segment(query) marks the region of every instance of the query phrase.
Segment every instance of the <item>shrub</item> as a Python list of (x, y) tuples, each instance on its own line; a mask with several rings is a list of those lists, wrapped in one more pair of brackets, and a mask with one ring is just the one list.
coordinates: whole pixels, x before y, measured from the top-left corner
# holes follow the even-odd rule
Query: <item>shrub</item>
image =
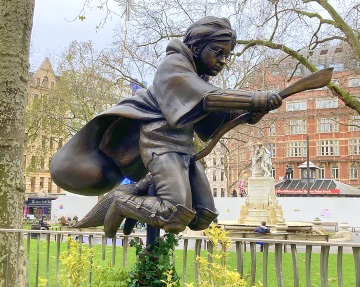
[[(239, 273), (236, 271), (229, 270), (226, 264), (227, 250), (231, 245), (231, 241), (227, 231), (213, 224), (203, 232), (205, 233), (213, 247), (213, 251), (208, 253), (211, 259), (209, 263), (208, 259), (200, 256), (196, 256), (197, 270), (199, 275), (197, 287), (206, 287), (210, 286), (217, 287), (237, 287), (248, 286), (246, 280), (242, 279)], [(186, 285), (189, 287), (194, 287), (193, 283)], [(262, 283), (258, 283), (256, 286), (261, 287)]]
[(111, 263), (107, 263), (103, 261), (93, 261), (94, 253), (93, 249), (80, 243), (68, 236), (67, 241), (69, 245), (69, 249), (60, 255), (60, 260), (64, 267), (60, 271), (60, 286), (68, 287), (69, 286), (73, 287), (90, 286), (88, 280), (89, 272), (92, 271), (93, 277), (92, 287), (128, 287), (128, 272), (120, 266), (112, 266)]
[(180, 286), (179, 277), (176, 272), (174, 267), (172, 258), (174, 249), (178, 244), (178, 240), (176, 236), (172, 234), (166, 234), (162, 237), (159, 237), (150, 251), (140, 240), (132, 240), (129, 245), (136, 248), (137, 261), (133, 268), (129, 273), (130, 282), (129, 287), (151, 286), (154, 287), (176, 287)]

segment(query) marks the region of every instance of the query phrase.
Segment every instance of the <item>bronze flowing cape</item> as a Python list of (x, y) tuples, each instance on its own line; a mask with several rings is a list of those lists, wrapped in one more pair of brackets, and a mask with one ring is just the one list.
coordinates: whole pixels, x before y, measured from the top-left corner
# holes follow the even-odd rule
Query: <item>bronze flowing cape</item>
[(53, 181), (62, 188), (71, 192), (86, 195), (99, 195), (109, 191), (122, 181), (124, 177), (137, 181), (146, 175), (147, 171), (141, 159), (139, 146), (140, 128), (142, 122), (164, 119), (174, 128), (193, 126), (194, 130), (202, 140), (207, 140), (211, 134), (225, 122), (227, 114), (222, 112), (210, 113), (205, 112), (202, 107), (202, 100), (207, 93), (217, 91), (218, 87), (212, 85), (198, 76), (191, 52), (180, 40), (172, 40), (167, 47), (167, 55), (155, 74), (153, 85), (147, 89), (141, 89), (136, 92), (135, 96), (124, 99), (115, 106), (103, 112), (90, 121), (63, 146), (54, 156), (51, 161), (50, 170)]

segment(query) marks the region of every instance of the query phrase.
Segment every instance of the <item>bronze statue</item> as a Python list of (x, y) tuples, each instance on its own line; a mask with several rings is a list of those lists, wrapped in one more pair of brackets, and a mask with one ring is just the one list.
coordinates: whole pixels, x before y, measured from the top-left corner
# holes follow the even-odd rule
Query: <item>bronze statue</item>
[[(194, 23), (187, 29), (183, 42), (177, 39), (171, 40), (166, 49), (166, 56), (158, 68), (152, 85), (147, 89), (139, 89), (134, 96), (121, 101), (114, 107), (102, 113), (89, 122), (54, 155), (50, 167), (52, 178), (57, 185), (71, 192), (86, 195), (97, 195), (111, 191), (106, 197), (106, 202), (99, 203), (98, 210), (102, 209), (99, 216), (85, 223), (82, 219), (77, 226), (104, 225), (107, 237), (113, 237), (122, 222), (126, 218), (124, 233), (128, 234), (137, 220), (172, 233), (182, 232), (187, 226), (195, 231), (205, 229), (218, 215), (207, 178), (200, 162), (192, 160), (195, 153), (193, 138), (195, 132), (204, 142), (215, 136), (225, 126), (243, 115), (239, 123), (256, 123), (268, 112), (279, 107), (282, 102), (282, 96), (276, 93), (266, 92), (252, 92), (237, 90), (223, 90), (209, 83), (209, 77), (217, 75), (225, 66), (236, 43), (236, 32), (232, 29), (228, 19), (208, 16)], [(116, 187), (124, 177), (139, 182), (133, 186)], [(150, 188), (156, 189), (156, 196), (148, 196), (145, 191)], [(151, 176), (145, 177), (149, 172)]]

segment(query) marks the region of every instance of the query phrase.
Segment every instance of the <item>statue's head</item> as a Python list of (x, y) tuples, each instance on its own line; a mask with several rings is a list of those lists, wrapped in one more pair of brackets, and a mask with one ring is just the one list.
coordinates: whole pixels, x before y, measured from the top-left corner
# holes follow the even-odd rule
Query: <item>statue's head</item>
[(229, 20), (225, 18), (220, 18), (212, 16), (207, 16), (190, 25), (185, 34), (184, 40), (183, 41), (186, 46), (192, 51), (197, 69), (198, 75), (216, 76), (226, 65), (226, 63), (229, 58), (230, 53), (234, 48), (236, 44), (236, 31), (231, 28), (231, 25)]

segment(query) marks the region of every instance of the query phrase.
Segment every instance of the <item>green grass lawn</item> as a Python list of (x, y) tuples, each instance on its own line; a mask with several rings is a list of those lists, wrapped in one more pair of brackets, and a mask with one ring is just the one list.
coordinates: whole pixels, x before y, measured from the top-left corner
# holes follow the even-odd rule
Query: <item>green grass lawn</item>
[[(348, 287), (355, 286), (355, 276), (354, 263), (352, 254), (344, 254), (343, 259), (343, 272), (344, 286)], [(37, 260), (36, 256), (37, 244), (37, 240), (32, 239), (30, 245), (29, 287), (36, 286), (36, 272)], [(283, 253), (283, 266), (284, 286), (294, 286), (293, 280), (292, 259), (291, 253)], [(56, 242), (50, 241), (50, 248), (49, 279), (49, 287), (56, 286), (56, 268), (55, 264), (56, 252)], [(312, 287), (321, 286), (320, 269), (320, 254), (312, 253)], [(46, 241), (40, 240), (39, 248), (40, 252), (38, 278), (46, 278)], [(338, 286), (336, 264), (336, 254), (330, 254), (329, 261), (329, 267), (328, 274), (329, 282), (328, 286), (333, 287)], [(274, 287), (277, 286), (274, 259), (274, 253), (270, 252), (268, 263), (268, 286)], [(187, 283), (194, 282), (194, 251), (189, 250), (187, 261)], [(305, 253), (298, 253), (298, 261), (300, 277), (300, 286), (306, 286), (305, 277)], [(182, 279), (183, 251), (177, 249), (175, 254), (176, 262), (176, 268), (179, 275)], [(257, 252), (257, 268), (256, 281), (262, 281), (262, 253)], [(128, 247), (128, 256), (126, 269), (130, 270), (135, 261), (135, 248)], [(236, 256), (235, 252), (229, 252), (227, 263), (230, 269), (236, 270)], [(249, 274), (251, 265), (250, 258), (250, 252), (244, 252), (244, 270), (245, 274)], [(122, 247), (116, 247), (116, 264), (122, 264)], [(101, 259), (101, 245), (94, 245), (95, 259)], [(106, 261), (111, 262), (111, 246), (107, 246), (106, 251)], [(67, 244), (62, 242), (60, 248), (60, 252), (67, 252)], [(205, 250), (201, 255), (206, 256)], [(63, 268), (60, 264), (60, 270)]]

